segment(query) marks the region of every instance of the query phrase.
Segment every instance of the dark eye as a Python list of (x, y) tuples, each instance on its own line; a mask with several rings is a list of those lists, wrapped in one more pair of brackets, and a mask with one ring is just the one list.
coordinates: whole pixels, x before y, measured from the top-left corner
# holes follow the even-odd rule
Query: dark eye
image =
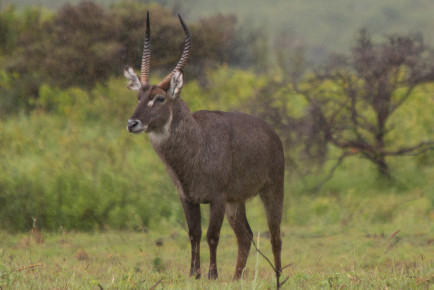
[(161, 96), (157, 96), (156, 101), (159, 102), (164, 102), (165, 101), (165, 97)]

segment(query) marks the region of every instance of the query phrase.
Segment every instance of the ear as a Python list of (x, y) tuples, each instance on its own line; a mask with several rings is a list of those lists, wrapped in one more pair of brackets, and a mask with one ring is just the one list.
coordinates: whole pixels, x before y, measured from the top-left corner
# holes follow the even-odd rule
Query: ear
[(127, 79), (128, 79), (129, 83), (127, 87), (128, 89), (138, 91), (141, 86), (141, 84), (138, 78), (138, 77), (131, 66), (125, 66), (124, 70), (124, 74)]
[(173, 76), (170, 83), (170, 87), (168, 93), (167, 91), (168, 96), (172, 99), (175, 99), (179, 97), (183, 86), (183, 75), (182, 71), (176, 71)]

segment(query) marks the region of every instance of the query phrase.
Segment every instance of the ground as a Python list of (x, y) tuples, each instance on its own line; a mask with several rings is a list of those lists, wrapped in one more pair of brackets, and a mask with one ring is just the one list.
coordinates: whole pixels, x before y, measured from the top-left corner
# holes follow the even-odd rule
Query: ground
[[(223, 226), (218, 253), (219, 277), (217, 281), (209, 281), (204, 277), (198, 280), (188, 278), (189, 268), (190, 247), (187, 233), (183, 225), (162, 221), (158, 228), (136, 231), (114, 231), (110, 230), (87, 233), (68, 231), (60, 228), (58, 232), (47, 232), (35, 230), (25, 233), (13, 234), (0, 231), (0, 289), (151, 289), (249, 289), (275, 289), (275, 280), (273, 271), (264, 258), (258, 255), (253, 246), (242, 281), (231, 282), (236, 260), (236, 243), (234, 235), (226, 221)], [(283, 289), (310, 289), (314, 288), (353, 289), (369, 288), (380, 289), (434, 289), (434, 236), (432, 230), (432, 220), (402, 219), (396, 218), (390, 221), (365, 223), (352, 219), (343, 219), (339, 222), (329, 224), (314, 220), (302, 225), (284, 221), (282, 227), (283, 243), (282, 260), (284, 265), (290, 265), (283, 271), (282, 279), (289, 277)], [(270, 243), (265, 221), (260, 218), (261, 210), (250, 214), (251, 225), (255, 233), (255, 241), (261, 251), (272, 260)], [(203, 236), (201, 247), (201, 263), (203, 273), (207, 272), (209, 258), (206, 240)], [(260, 206), (254, 200), (253, 207)]]

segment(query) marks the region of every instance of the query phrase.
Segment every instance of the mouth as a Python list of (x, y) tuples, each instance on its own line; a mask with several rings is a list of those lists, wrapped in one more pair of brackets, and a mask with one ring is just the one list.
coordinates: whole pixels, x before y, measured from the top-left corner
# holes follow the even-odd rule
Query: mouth
[(138, 134), (142, 133), (146, 131), (146, 128), (137, 128), (139, 129), (134, 129), (132, 130), (128, 129), (129, 132), (133, 134)]

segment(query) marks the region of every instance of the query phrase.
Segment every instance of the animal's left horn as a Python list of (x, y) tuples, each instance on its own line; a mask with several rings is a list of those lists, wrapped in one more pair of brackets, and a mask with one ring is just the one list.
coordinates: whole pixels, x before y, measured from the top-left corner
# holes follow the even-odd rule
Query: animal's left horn
[(140, 76), (140, 82), (143, 84), (148, 84), (149, 82), (149, 78), (150, 58), (151, 50), (150, 37), (149, 10), (147, 13), (146, 28), (146, 32), (145, 36), (143, 53), (142, 60)]
[(179, 61), (173, 71), (161, 81), (158, 85), (160, 87), (165, 90), (169, 89), (171, 80), (176, 71), (181, 71), (187, 62), (189, 58), (191, 45), (191, 38), (190, 33), (187, 26), (184, 22), (180, 14), (178, 14), (180, 22), (183, 28), (185, 36), (184, 43), (184, 47), (182, 55)]

